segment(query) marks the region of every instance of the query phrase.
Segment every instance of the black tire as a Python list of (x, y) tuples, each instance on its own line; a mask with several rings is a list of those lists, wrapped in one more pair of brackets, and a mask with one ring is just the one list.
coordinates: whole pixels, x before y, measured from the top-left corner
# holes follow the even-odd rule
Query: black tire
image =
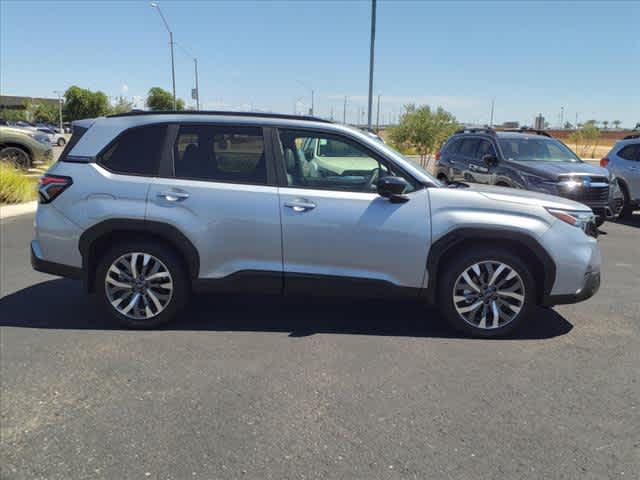
[[(133, 240), (120, 243), (108, 250), (98, 261), (95, 280), (96, 292), (100, 301), (108, 313), (119, 323), (127, 328), (142, 329), (154, 328), (167, 323), (174, 319), (178, 312), (186, 305), (191, 293), (189, 276), (182, 260), (173, 250), (160, 243), (151, 241)], [(151, 255), (160, 261), (167, 269), (171, 276), (173, 290), (169, 300), (164, 309), (154, 316), (144, 319), (135, 319), (123, 314), (114, 307), (109, 299), (106, 287), (106, 276), (111, 265), (119, 258), (133, 252), (138, 252)]]
[(59, 147), (63, 147), (66, 143), (66, 140), (63, 138), (59, 138), (57, 142), (57, 144)]
[(595, 223), (596, 227), (600, 227), (601, 226), (605, 223), (606, 219), (606, 217), (602, 214), (598, 215), (597, 215), (595, 219)]
[[(530, 267), (517, 256), (508, 251), (486, 246), (488, 247), (478, 247), (459, 254), (442, 269), (442, 275), (438, 282), (438, 305), (441, 312), (455, 329), (472, 337), (489, 338), (503, 337), (512, 333), (522, 325), (531, 315), (536, 306), (537, 290), (535, 280)], [(524, 298), (522, 306), (513, 319), (502, 325), (494, 328), (480, 328), (466, 321), (457, 311), (454, 302), (454, 289), (457, 280), (464, 272), (475, 264), (486, 261), (492, 261), (501, 262), (517, 272), (524, 286)]]
[(620, 184), (620, 188), (622, 192), (623, 196), (623, 204), (620, 211), (619, 218), (623, 219), (631, 217), (633, 212), (633, 208), (631, 204), (630, 196), (628, 190), (624, 184)]
[(439, 175), (438, 175), (437, 179), (443, 183), (443, 184), (447, 185), (449, 182), (448, 178), (445, 174), (441, 174)]
[(31, 156), (28, 151), (22, 148), (15, 146), (8, 146), (0, 150), (0, 162), (8, 163), (16, 167), (21, 169), (26, 170), (30, 168), (32, 163)]

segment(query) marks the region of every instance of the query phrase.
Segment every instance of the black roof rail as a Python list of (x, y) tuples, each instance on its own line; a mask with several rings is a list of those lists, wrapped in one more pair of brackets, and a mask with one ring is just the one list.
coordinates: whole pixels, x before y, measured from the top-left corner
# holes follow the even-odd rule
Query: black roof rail
[(628, 140), (633, 139), (640, 138), (640, 133), (635, 133), (637, 134), (631, 134), (624, 137), (623, 140)]
[(500, 131), (506, 132), (523, 133), (529, 133), (544, 136), (552, 139), (552, 135), (545, 131), (528, 127), (519, 127), (521, 128), (507, 129), (501, 129)]
[(288, 114), (257, 112), (223, 111), (203, 111), (185, 110), (175, 111), (171, 110), (161, 111), (153, 111), (133, 110), (129, 112), (117, 114), (107, 115), (108, 118), (128, 117), (150, 115), (201, 115), (224, 116), (253, 117), (251, 118), (268, 118), (283, 119), (300, 120), (313, 121), (325, 123), (334, 123), (329, 120), (319, 118), (310, 116), (303, 116)]
[(490, 127), (465, 127), (454, 132), (454, 134), (473, 133), (485, 133), (495, 135), (495, 132), (496, 133), (494, 129)]

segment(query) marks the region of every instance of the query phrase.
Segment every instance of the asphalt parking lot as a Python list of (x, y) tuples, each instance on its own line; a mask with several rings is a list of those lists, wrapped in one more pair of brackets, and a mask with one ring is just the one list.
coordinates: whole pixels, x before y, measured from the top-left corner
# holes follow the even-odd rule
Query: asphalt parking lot
[(198, 298), (177, 323), (158, 331), (127, 331), (116, 328), (82, 292), (79, 283), (33, 272), (28, 262), (33, 216), (25, 215), (1, 221), (0, 307), (2, 388), (1, 415), (2, 450), (0, 478), (33, 479), (339, 478), (564, 479), (640, 478), (640, 214), (624, 224), (607, 223), (602, 229), (603, 283), (600, 292), (586, 303), (538, 311), (534, 322), (512, 339), (488, 341), (459, 338), (434, 312), (416, 304), (374, 301), (356, 302), (268, 298)]

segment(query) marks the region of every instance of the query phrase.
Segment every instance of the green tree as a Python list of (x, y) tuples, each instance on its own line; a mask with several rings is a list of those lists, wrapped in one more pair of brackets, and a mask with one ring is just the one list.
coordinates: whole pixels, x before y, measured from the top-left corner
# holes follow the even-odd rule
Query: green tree
[(615, 129), (619, 129), (620, 126), (622, 122), (619, 120), (615, 120), (611, 123), (613, 124)]
[[(152, 87), (147, 94), (146, 105), (150, 110), (159, 111), (174, 110), (173, 101), (173, 97), (171, 93), (159, 87)], [(177, 99), (176, 104), (176, 110), (184, 110), (184, 101), (181, 99)]]
[(413, 104), (405, 105), (405, 111), (401, 116), (399, 124), (390, 130), (390, 137), (393, 143), (402, 149), (413, 148), (420, 156), (420, 161), (423, 165), (428, 154), (434, 153), (440, 146), (458, 127), (458, 123), (453, 115), (440, 107), (434, 110), (428, 105), (417, 107)]
[(109, 106), (108, 97), (103, 92), (99, 91), (93, 92), (87, 89), (83, 89), (77, 86), (71, 86), (65, 93), (64, 117), (69, 121), (72, 121), (85, 118), (92, 118), (102, 116), (108, 114), (109, 110)]
[(54, 124), (58, 124), (59, 120), (59, 110), (58, 105), (50, 103), (39, 103), (37, 104), (33, 104), (30, 109), (30, 115), (33, 121), (37, 122), (41, 122)]
[(569, 136), (570, 141), (576, 145), (575, 149), (579, 156), (583, 157), (589, 155), (594, 158), (596, 150), (598, 145), (601, 133), (597, 126), (596, 120), (588, 120)]
[(603, 126), (605, 130), (608, 128), (609, 122), (608, 120), (603, 120), (605, 121), (602, 121)]
[(112, 114), (118, 114), (130, 112), (133, 108), (133, 103), (121, 95), (112, 106), (110, 110)]

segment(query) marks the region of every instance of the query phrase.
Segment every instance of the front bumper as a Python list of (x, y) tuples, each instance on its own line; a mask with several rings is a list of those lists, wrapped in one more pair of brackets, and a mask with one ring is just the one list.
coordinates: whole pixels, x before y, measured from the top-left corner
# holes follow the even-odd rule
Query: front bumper
[(543, 299), (543, 305), (548, 306), (577, 303), (592, 297), (599, 289), (601, 280), (601, 276), (599, 271), (595, 272), (587, 272), (585, 275), (584, 283), (581, 289), (579, 289), (576, 293), (567, 295), (546, 295)]

